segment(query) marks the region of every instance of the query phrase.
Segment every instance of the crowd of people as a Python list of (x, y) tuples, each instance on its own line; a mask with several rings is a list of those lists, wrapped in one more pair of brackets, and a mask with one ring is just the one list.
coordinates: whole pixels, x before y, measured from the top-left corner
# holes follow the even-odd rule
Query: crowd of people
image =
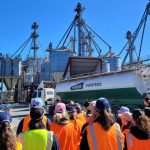
[(12, 118), (9, 111), (0, 112), (0, 150), (150, 150), (150, 97), (146, 96), (144, 100), (145, 109), (136, 109), (131, 112), (129, 108), (125, 106), (120, 107), (120, 109), (114, 115), (111, 110), (111, 106), (109, 102), (106, 98), (100, 98), (95, 101), (91, 101), (86, 103), (83, 110), (80, 104), (76, 103), (72, 101), (67, 104), (59, 101), (55, 104), (54, 115), (50, 117), (46, 113), (44, 108), (44, 104), (42, 100), (38, 98), (32, 99), (30, 106), (30, 113), (24, 118), (20, 121), (15, 135), (13, 131), (11, 126)]

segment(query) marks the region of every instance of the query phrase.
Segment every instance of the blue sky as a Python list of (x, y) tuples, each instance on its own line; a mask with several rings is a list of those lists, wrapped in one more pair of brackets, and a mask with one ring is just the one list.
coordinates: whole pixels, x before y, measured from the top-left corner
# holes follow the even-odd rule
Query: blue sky
[[(0, 52), (5, 53), (9, 53), (10, 55), (22, 45), (25, 40), (29, 37), (32, 31), (31, 26), (34, 21), (37, 21), (39, 25), (38, 34), (39, 32), (39, 40), (43, 47), (46, 48), (51, 40), (54, 46), (55, 47), (70, 24), (75, 14), (74, 9), (78, 3), (76, 2), (81, 2), (85, 9), (83, 16), (86, 22), (102, 37), (112, 46), (112, 50), (119, 53), (122, 48), (126, 42), (125, 35), (127, 30), (134, 31), (138, 25), (141, 18), (145, 9), (148, 0), (0, 0)], [(150, 32), (148, 28), (146, 28), (146, 34), (144, 42), (144, 50), (142, 53), (143, 56), (149, 54), (150, 54), (150, 45), (148, 39)], [(107, 47), (100, 45), (104, 54), (107, 50)], [(27, 54), (28, 49), (24, 52), (23, 57)], [(39, 55), (42, 55), (42, 50), (40, 50)], [(150, 23), (148, 18), (148, 27)]]

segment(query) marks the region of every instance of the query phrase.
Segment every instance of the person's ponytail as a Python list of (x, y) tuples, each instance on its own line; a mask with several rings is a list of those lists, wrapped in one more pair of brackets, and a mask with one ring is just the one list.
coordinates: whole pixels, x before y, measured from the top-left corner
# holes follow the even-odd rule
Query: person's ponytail
[(7, 122), (5, 122), (1, 124), (0, 127), (0, 148), (1, 150), (3, 149), (6, 150), (4, 149), (9, 150), (16, 150), (16, 139), (14, 134), (9, 123)]
[(100, 116), (98, 120), (100, 124), (101, 124), (104, 129), (104, 130), (108, 130), (114, 123), (114, 118), (113, 114), (110, 114), (112, 113), (108, 110), (105, 109), (100, 112)]

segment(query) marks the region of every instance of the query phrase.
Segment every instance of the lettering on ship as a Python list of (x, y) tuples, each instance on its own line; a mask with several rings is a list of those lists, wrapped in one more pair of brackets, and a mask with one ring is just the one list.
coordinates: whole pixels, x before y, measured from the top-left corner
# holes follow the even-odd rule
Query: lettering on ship
[(83, 84), (85, 83), (81, 82), (81, 83), (75, 85), (69, 88), (72, 90), (84, 89), (83, 88)]
[(101, 83), (88, 83), (90, 84), (85, 84), (85, 87), (89, 87), (100, 86), (103, 84)]

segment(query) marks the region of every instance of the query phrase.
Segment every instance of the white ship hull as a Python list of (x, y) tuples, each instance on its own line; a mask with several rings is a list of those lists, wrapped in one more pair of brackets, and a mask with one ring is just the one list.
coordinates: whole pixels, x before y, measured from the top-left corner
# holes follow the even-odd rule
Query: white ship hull
[(62, 97), (62, 99), (67, 100), (75, 100), (80, 101), (83, 99), (95, 99), (101, 97), (101, 96), (106, 97), (113, 100), (118, 99), (123, 100), (128, 99), (141, 99), (142, 101), (142, 96), (143, 94), (148, 92), (150, 88), (150, 74), (146, 75), (147, 83), (146, 85), (145, 82), (143, 78), (144, 75), (141, 74), (141, 70), (140, 69), (140, 73), (136, 72), (133, 70), (129, 70), (127, 71), (111, 72), (111, 73), (88, 76), (64, 81), (61, 82), (56, 85), (56, 93)]

